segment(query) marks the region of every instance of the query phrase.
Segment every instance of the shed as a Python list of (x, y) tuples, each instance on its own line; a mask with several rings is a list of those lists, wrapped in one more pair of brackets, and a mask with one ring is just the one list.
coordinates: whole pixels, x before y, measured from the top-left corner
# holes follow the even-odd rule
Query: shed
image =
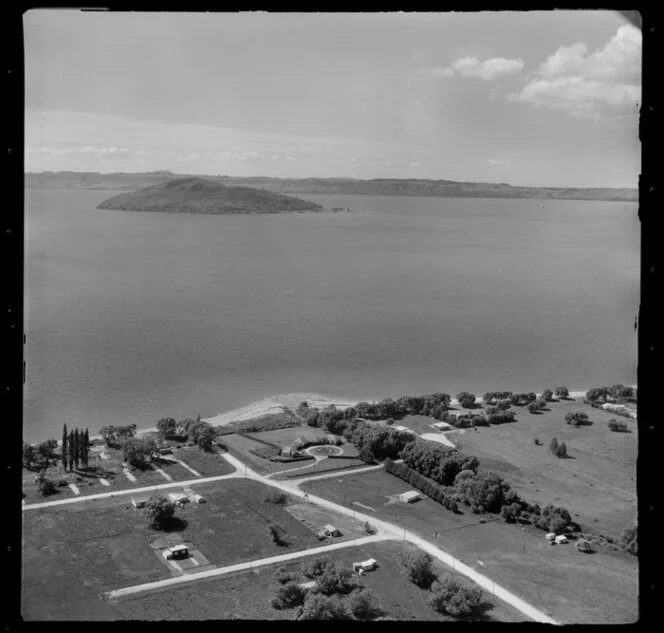
[(289, 456), (293, 456), (297, 453), (297, 449), (295, 447), (291, 446), (284, 446), (281, 450), (281, 454), (284, 455)]
[(377, 565), (377, 561), (374, 559), (369, 559), (367, 560), (353, 563), (353, 572), (364, 572), (369, 571), (375, 569)]
[(192, 496), (192, 500), (197, 503), (201, 504), (202, 503), (206, 503), (206, 501), (204, 497), (197, 493), (194, 493)]
[(556, 537), (555, 533), (551, 532), (545, 535), (545, 538), (550, 541), (553, 541)]
[(146, 504), (149, 499), (148, 497), (134, 497), (136, 498), (132, 498), (132, 505), (136, 508), (143, 508)]
[(432, 426), (438, 429), (449, 428), (453, 428), (453, 427), (450, 423), (440, 421), (433, 424)]
[(189, 502), (189, 498), (187, 494), (183, 492), (175, 492), (167, 494), (169, 498), (175, 505), (182, 505), (185, 503)]
[(167, 559), (181, 559), (189, 557), (189, 551), (187, 546), (183, 544), (180, 544), (166, 548), (163, 552), (163, 556)]
[(409, 491), (399, 495), (399, 500), (408, 503), (412, 503), (421, 498), (420, 494), (415, 491)]
[(555, 541), (559, 544), (564, 544), (568, 543), (568, 541), (567, 537), (563, 535), (558, 535), (560, 536), (556, 536)]
[(323, 528), (323, 529), (328, 536), (341, 536), (341, 532), (334, 526), (330, 524), (326, 524)]

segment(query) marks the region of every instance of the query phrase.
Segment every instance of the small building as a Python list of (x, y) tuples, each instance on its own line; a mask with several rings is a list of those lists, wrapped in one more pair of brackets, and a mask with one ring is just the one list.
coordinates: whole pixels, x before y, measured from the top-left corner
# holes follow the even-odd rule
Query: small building
[(298, 584), (300, 588), (306, 590), (310, 590), (314, 589), (317, 585), (317, 581), (313, 580), (311, 581)]
[(563, 535), (560, 535), (555, 538), (555, 542), (558, 544), (566, 544), (569, 542), (568, 541), (567, 537)]
[(171, 501), (173, 503), (180, 506), (184, 504), (189, 502), (189, 497), (186, 493), (182, 492), (175, 492), (170, 494), (169, 492), (168, 497)]
[(173, 451), (171, 448), (167, 447), (165, 448), (161, 448), (159, 451), (159, 455), (170, 455), (174, 452)]
[(202, 503), (206, 503), (206, 501), (204, 497), (197, 493), (193, 493), (192, 498), (193, 502), (200, 504)]
[(454, 428), (452, 425), (446, 422), (439, 421), (439, 422), (434, 423), (432, 426), (438, 429), (453, 428)]
[(367, 560), (353, 563), (353, 571), (359, 573), (363, 573), (375, 569), (377, 565), (377, 561), (374, 559), (369, 559)]
[(555, 533), (552, 532), (545, 534), (545, 538), (550, 541), (554, 541), (556, 537)]
[(409, 491), (399, 495), (399, 500), (406, 503), (412, 503), (420, 499), (421, 497), (419, 493), (415, 491)]
[(326, 536), (335, 537), (341, 536), (341, 532), (334, 526), (330, 524), (326, 524), (323, 528), (324, 532), (325, 532)]
[(132, 505), (136, 508), (143, 508), (146, 504), (149, 499), (149, 497), (136, 497), (132, 498)]
[(162, 552), (164, 557), (168, 560), (181, 560), (189, 557), (189, 551), (187, 546), (183, 544), (172, 546), (167, 548)]
[(286, 456), (293, 456), (297, 455), (298, 451), (297, 447), (291, 446), (286, 446), (281, 449), (281, 455)]

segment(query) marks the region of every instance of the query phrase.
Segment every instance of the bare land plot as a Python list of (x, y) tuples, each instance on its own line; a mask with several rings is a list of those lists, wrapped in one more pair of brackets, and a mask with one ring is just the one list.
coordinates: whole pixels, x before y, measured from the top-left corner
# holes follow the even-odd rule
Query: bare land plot
[[(204, 477), (219, 476), (233, 473), (235, 468), (217, 452), (208, 453), (195, 447), (182, 447), (184, 448), (174, 450), (173, 457), (181, 460), (198, 472)], [(188, 479), (194, 478), (194, 476), (189, 470), (183, 469), (186, 474)], [(182, 468), (179, 464), (177, 468)]]
[[(311, 557), (299, 561), (241, 572), (214, 580), (204, 580), (186, 586), (118, 600), (112, 605), (127, 618), (152, 620), (167, 619), (182, 620), (235, 619), (292, 620), (296, 610), (276, 610), (269, 604), (280, 585), (272, 578), (277, 568), (284, 567), (298, 574)], [(395, 542), (381, 542), (361, 547), (351, 547), (333, 552), (327, 558), (340, 566), (350, 567), (352, 562), (372, 558), (379, 560), (379, 568), (360, 578), (361, 584), (374, 592), (387, 617), (404, 621), (454, 621), (451, 617), (438, 614), (429, 604), (431, 594), (408, 581), (399, 573), (399, 555), (403, 550), (416, 551), (412, 545)], [(492, 602), (490, 595), (485, 595), (488, 603), (483, 619), (504, 622), (522, 622), (522, 615), (500, 601)], [(442, 565), (434, 570), (442, 575), (446, 571)], [(308, 579), (301, 576), (303, 582)]]
[(563, 623), (622, 623), (635, 621), (638, 616), (638, 566), (635, 558), (623, 553), (581, 554), (572, 544), (551, 546), (545, 539), (543, 531), (497, 522), (478, 523), (481, 518), (464, 509), (464, 514), (456, 515), (426, 497), (415, 504), (388, 503), (390, 496), (404, 491), (408, 487), (404, 482), (382, 471), (366, 473), (304, 483), (301, 488), (350, 508), (354, 500), (376, 509), (375, 516), (404, 527), (420, 535), (502, 585), (531, 604), (544, 610)]
[[(624, 528), (637, 514), (636, 465), (638, 436), (635, 421), (627, 421), (633, 433), (616, 433), (609, 430), (606, 424), (614, 415), (579, 402), (562, 401), (550, 403), (549, 410), (536, 416), (516, 406), (517, 422), (489, 427), (450, 436), (460, 450), (478, 457), (483, 467), (501, 474), (525, 499), (542, 504), (551, 503), (568, 508), (578, 522), (607, 535), (618, 537)], [(582, 411), (588, 414), (592, 425), (575, 427), (565, 423), (564, 418), (568, 411)], [(547, 447), (553, 437), (567, 445), (569, 458), (561, 459), (551, 454)], [(540, 447), (534, 444), (535, 437), (541, 441)]]

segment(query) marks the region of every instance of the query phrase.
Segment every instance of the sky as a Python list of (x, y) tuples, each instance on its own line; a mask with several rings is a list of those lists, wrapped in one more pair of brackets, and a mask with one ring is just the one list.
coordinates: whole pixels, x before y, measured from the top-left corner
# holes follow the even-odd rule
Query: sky
[(420, 178), (506, 183), (523, 186), (636, 187), (640, 168), (638, 113), (641, 96), (641, 32), (616, 11), (436, 13), (117, 13), (68, 10), (32, 10), (24, 14), (25, 66), (25, 171), (141, 172), (165, 169), (184, 174), (287, 177)]

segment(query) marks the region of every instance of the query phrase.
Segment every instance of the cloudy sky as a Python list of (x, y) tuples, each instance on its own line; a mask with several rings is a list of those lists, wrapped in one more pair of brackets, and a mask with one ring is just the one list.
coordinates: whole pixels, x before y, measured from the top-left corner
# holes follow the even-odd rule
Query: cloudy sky
[(616, 12), (559, 12), (436, 14), (154, 14), (32, 10), (24, 15), (26, 59), (26, 169), (114, 172), (168, 169), (180, 173), (289, 177), (422, 178), (501, 182), (519, 185), (636, 187), (639, 170), (638, 111), (641, 95), (641, 32)]

